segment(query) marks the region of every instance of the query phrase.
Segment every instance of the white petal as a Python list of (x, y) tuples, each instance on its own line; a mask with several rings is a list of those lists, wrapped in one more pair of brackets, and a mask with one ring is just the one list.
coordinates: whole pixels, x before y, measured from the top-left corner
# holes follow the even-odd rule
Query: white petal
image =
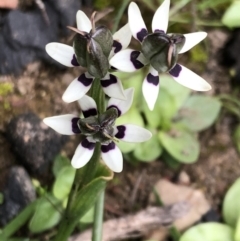
[(77, 78), (72, 81), (64, 93), (62, 97), (62, 98), (64, 102), (69, 103), (78, 100), (84, 96), (87, 93), (91, 86), (93, 81), (93, 77), (88, 74), (89, 73), (84, 73)]
[(79, 98), (78, 102), (85, 118), (90, 117), (88, 116), (93, 116), (97, 115), (97, 107), (96, 103), (93, 98), (90, 97), (86, 95), (85, 95), (80, 99)]
[(136, 142), (134, 143), (143, 142), (148, 140), (152, 137), (152, 133), (146, 129), (135, 125), (130, 124), (126, 124), (124, 125), (116, 126), (117, 131), (115, 135), (115, 137), (123, 141), (130, 142)]
[(114, 107), (118, 109), (119, 116), (120, 116), (127, 112), (131, 106), (133, 101), (134, 89), (135, 88), (131, 88), (124, 90), (124, 94), (126, 98), (126, 100), (121, 100), (113, 98), (110, 98), (109, 102), (108, 103), (107, 108)]
[(64, 65), (68, 67), (73, 67), (77, 65), (73, 62), (76, 61), (74, 52), (73, 47), (60, 43), (53, 42), (48, 44), (45, 47), (45, 49), (49, 56), (50, 56), (55, 60)]
[(120, 80), (114, 75), (107, 73), (107, 75), (101, 80), (101, 84), (103, 88), (103, 91), (110, 97), (116, 98), (118, 99), (125, 100), (126, 98), (124, 94), (124, 91), (122, 85), (121, 80)]
[(157, 71), (151, 66), (150, 67), (149, 72), (145, 78), (143, 82), (142, 89), (143, 95), (145, 99), (150, 110), (153, 110), (158, 96), (159, 90), (159, 75)]
[(179, 53), (180, 54), (185, 52), (189, 50), (196, 45), (201, 41), (206, 38), (207, 34), (206, 32), (197, 32), (193, 33), (185, 34), (184, 35), (186, 39), (185, 38), (185, 43), (183, 47)]
[(184, 86), (185, 86), (193, 90), (200, 91), (207, 91), (211, 89), (211, 86), (201, 77), (182, 65), (176, 64), (174, 68), (170, 71), (169, 72), (175, 80), (176, 81)]
[(152, 22), (152, 31), (155, 32), (157, 30), (163, 31), (165, 33), (167, 32), (169, 16), (170, 0), (165, 0), (157, 10), (154, 15)]
[(92, 28), (91, 22), (89, 18), (87, 16), (83, 11), (79, 10), (76, 15), (77, 28), (82, 31), (89, 33)]
[(78, 130), (77, 125), (77, 121), (79, 118), (78, 116), (71, 114), (65, 114), (67, 115), (63, 115), (50, 117), (43, 119), (43, 122), (48, 126), (55, 130), (57, 132), (64, 135), (71, 135), (75, 134), (80, 133), (80, 130)]
[(138, 51), (130, 49), (126, 49), (124, 50), (119, 52), (112, 57), (109, 62), (110, 62), (110, 65), (116, 68), (121, 71), (126, 72), (133, 72), (143, 67), (148, 62), (140, 52), (141, 51)]
[(123, 159), (122, 154), (120, 150), (113, 141), (108, 145), (102, 145), (101, 148), (102, 154), (102, 158), (106, 165), (113, 171), (118, 173), (122, 171), (123, 167)]
[(131, 2), (128, 9), (128, 20), (130, 29), (134, 38), (142, 42), (143, 38), (148, 34), (147, 29), (142, 17), (141, 13), (136, 3), (132, 2)]
[(75, 168), (80, 168), (84, 166), (90, 160), (92, 156), (94, 151), (95, 143), (90, 142), (86, 139), (84, 139), (78, 146), (73, 157), (71, 161), (72, 166)]
[(126, 49), (130, 43), (132, 35), (130, 29), (129, 24), (126, 24), (113, 35), (113, 39), (121, 44), (122, 48), (121, 50)]

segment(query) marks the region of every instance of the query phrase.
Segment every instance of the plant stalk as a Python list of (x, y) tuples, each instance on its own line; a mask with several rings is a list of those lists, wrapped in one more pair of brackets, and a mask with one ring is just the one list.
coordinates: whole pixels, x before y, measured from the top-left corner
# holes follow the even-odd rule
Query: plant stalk
[(97, 201), (95, 205), (94, 218), (93, 228), (92, 235), (92, 241), (101, 241), (102, 239), (102, 230), (103, 220), (104, 206), (104, 202), (105, 190), (103, 190), (101, 194), (99, 196)]
[[(72, 209), (72, 205), (74, 205), (76, 197), (79, 191), (86, 185), (94, 179), (100, 159), (101, 155), (101, 143), (96, 143), (93, 156), (85, 167), (76, 170), (74, 181), (69, 195), (68, 203), (58, 229), (59, 231), (55, 237), (54, 241), (66, 241), (71, 234), (78, 222), (81, 217), (77, 218), (75, 216), (71, 211)], [(99, 113), (103, 113), (105, 110), (105, 95), (102, 89), (102, 87), (99, 79), (95, 79), (92, 86), (90, 90), (90, 95), (95, 101), (97, 105), (98, 111)], [(101, 214), (100, 210), (96, 215), (97, 216)]]

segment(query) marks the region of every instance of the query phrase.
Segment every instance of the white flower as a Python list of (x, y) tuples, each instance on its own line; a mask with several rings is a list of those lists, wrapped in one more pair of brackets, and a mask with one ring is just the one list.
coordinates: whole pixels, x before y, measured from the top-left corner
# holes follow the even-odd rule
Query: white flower
[[(96, 127), (94, 135), (89, 134), (85, 134), (86, 138), (80, 143), (76, 150), (71, 162), (74, 168), (81, 168), (89, 161), (93, 154), (96, 143), (103, 137), (104, 141), (101, 141), (101, 155), (103, 160), (109, 168), (115, 172), (121, 172), (123, 168), (123, 159), (121, 151), (113, 141), (117, 139), (128, 142), (144, 142), (151, 138), (152, 134), (147, 130), (141, 127), (129, 124), (114, 126), (115, 117), (106, 123), (106, 119), (99, 125), (92, 125), (89, 130), (92, 130)], [(80, 131), (79, 117), (71, 114), (66, 115), (56, 116), (46, 118), (42, 121), (47, 125), (61, 134), (67, 135), (80, 134), (84, 134), (82, 128)], [(116, 114), (116, 117), (120, 116), (127, 112), (132, 103), (133, 97), (133, 88), (125, 90), (126, 101), (113, 98), (110, 98), (107, 106), (107, 110), (114, 110)], [(85, 95), (78, 101), (82, 110), (85, 119), (80, 120), (89, 120), (85, 118), (97, 116), (97, 109), (95, 101), (90, 97)]]
[[(110, 60), (110, 64), (114, 67), (121, 71), (132, 72), (143, 67), (150, 62), (138, 51), (127, 49), (117, 54)], [(211, 89), (211, 86), (202, 78), (190, 70), (180, 64), (176, 64), (173, 68), (168, 71), (171, 76), (179, 83), (191, 89), (198, 91), (207, 91)], [(147, 75), (144, 80), (142, 88), (143, 94), (146, 101), (150, 109), (153, 110), (158, 95), (159, 89), (159, 72), (150, 65), (149, 71)], [(141, 43), (147, 35), (148, 37), (148, 32), (140, 11), (136, 3), (132, 2), (129, 6), (128, 11), (129, 24), (133, 37)], [(155, 13), (152, 22), (152, 33), (161, 32), (166, 34), (168, 25), (168, 18), (169, 14), (170, 0), (165, 0)], [(208, 34), (204, 32), (196, 32), (194, 33), (184, 34), (185, 42), (179, 54), (183, 53), (187, 51), (204, 39)]]
[[(63, 101), (69, 103), (78, 100), (86, 94), (90, 88), (94, 80), (94, 76), (91, 76), (87, 71), (75, 79), (73, 80), (64, 93), (62, 97)], [(73, 47), (60, 43), (53, 42), (46, 45), (46, 52), (54, 59), (65, 66), (70, 67), (79, 66), (77, 59), (75, 55)], [(113, 97), (119, 99), (125, 99), (125, 98), (121, 81), (115, 76), (112, 74), (108, 73), (101, 79), (101, 83), (103, 90), (109, 97)], [(112, 50), (109, 56), (109, 60), (113, 56), (118, 52), (126, 48), (129, 44), (131, 40), (131, 32), (127, 23), (126, 25), (113, 35), (113, 45)], [(78, 30), (89, 33), (92, 29), (92, 25), (90, 20), (85, 14), (85, 13), (79, 10), (76, 15), (77, 25)]]

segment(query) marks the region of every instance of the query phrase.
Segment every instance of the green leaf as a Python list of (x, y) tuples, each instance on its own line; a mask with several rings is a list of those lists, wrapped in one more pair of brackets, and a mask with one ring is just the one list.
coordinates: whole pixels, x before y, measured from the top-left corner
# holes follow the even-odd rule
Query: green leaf
[[(37, 241), (37, 239), (31, 239), (31, 240), (28, 238), (11, 238), (7, 240), (6, 241)], [(0, 241), (5, 241), (5, 240), (0, 239), (2, 240)]]
[(82, 217), (80, 220), (80, 223), (93, 223), (94, 219), (94, 206), (88, 210)]
[(185, 163), (193, 163), (197, 161), (199, 154), (200, 149), (198, 140), (194, 137), (194, 135), (184, 130), (176, 129), (178, 128), (174, 128), (168, 132), (161, 131), (158, 136), (161, 143), (168, 153), (180, 162)]
[(69, 217), (72, 222), (76, 224), (80, 221), (78, 220), (83, 217), (86, 213), (94, 204), (95, 203), (98, 196), (105, 188), (107, 181), (110, 181), (113, 177), (113, 172), (104, 165), (100, 164), (99, 166), (94, 180), (93, 180), (82, 188), (77, 194), (69, 213), (73, 216)]
[(76, 171), (73, 167), (69, 166), (64, 166), (66, 167), (63, 167), (57, 176), (53, 186), (53, 193), (55, 197), (61, 200), (65, 199), (68, 195), (70, 192), (72, 184), (74, 180), (75, 171)]
[(171, 127), (172, 119), (176, 114), (177, 108), (174, 97), (170, 94), (169, 94), (168, 90), (164, 89), (165, 88), (160, 88), (159, 94), (155, 106), (154, 111), (159, 113), (159, 117), (161, 121), (161, 127), (164, 129), (168, 129)]
[(164, 152), (163, 150), (162, 158), (165, 163), (171, 168), (177, 170), (181, 165), (181, 163), (180, 163), (165, 150)]
[(222, 5), (229, 4), (230, 0), (215, 0), (213, 1), (209, 0), (207, 1), (203, 1), (198, 3), (198, 6), (197, 6), (200, 11), (203, 11), (209, 8), (211, 8), (215, 10), (215, 9), (221, 7), (225, 7)]
[(0, 229), (0, 240), (2, 241), (7, 240), (5, 241), (9, 241), (9, 237), (10, 237), (16, 232), (27, 222), (34, 212), (35, 211), (38, 200), (35, 200), (26, 207), (12, 220), (3, 228), (2, 233)]
[(4, 196), (2, 192), (0, 192), (0, 206), (4, 201)]
[(233, 241), (233, 229), (225, 224), (210, 222), (208, 223), (199, 224), (195, 226), (194, 226), (189, 229), (181, 236), (180, 241)]
[(238, 152), (240, 153), (240, 125), (238, 125), (234, 131), (233, 140), (236, 146)]
[(57, 225), (60, 220), (61, 216), (61, 215), (57, 209), (56, 211), (56, 207), (60, 209), (59, 200), (58, 200), (52, 196), (48, 195), (49, 196), (42, 197), (38, 202), (35, 213), (31, 219), (29, 224), (29, 228), (32, 233), (39, 233), (50, 229), (56, 225)]
[(212, 125), (217, 118), (219, 114), (221, 107), (221, 103), (215, 98), (207, 96), (198, 95), (194, 95), (187, 99), (187, 100), (179, 111), (177, 117), (176, 115), (176, 120), (186, 128), (192, 131), (198, 132), (203, 130), (207, 128)]
[(141, 106), (142, 102), (142, 83), (144, 78), (143, 71), (141, 70), (139, 70), (133, 73), (114, 72), (114, 75), (118, 77), (122, 82), (124, 89), (127, 89), (133, 87), (134, 89), (134, 97), (132, 106)]
[(240, 25), (240, 16), (239, 12), (240, 6), (240, 0), (236, 0), (232, 2), (232, 3), (226, 11), (223, 16), (222, 19), (223, 24), (230, 28), (237, 27), (239, 27)]
[[(116, 120), (116, 125), (120, 125), (128, 123), (128, 124), (132, 124), (137, 125), (143, 127), (144, 127), (144, 123), (142, 118), (137, 108), (131, 107), (131, 109), (125, 114)], [(138, 143), (129, 143), (121, 141), (119, 141), (118, 144), (118, 146), (123, 153), (127, 153), (134, 150)]]
[(54, 160), (52, 170), (55, 177), (57, 177), (57, 176), (63, 167), (70, 166), (72, 165), (70, 165), (70, 161), (67, 157), (60, 155), (58, 155)]
[(174, 80), (169, 74), (160, 74), (160, 88), (162, 88), (166, 89), (169, 93), (174, 98), (177, 111), (180, 107), (181, 107), (188, 97), (190, 95), (191, 91), (190, 89), (186, 87), (181, 85)]
[(224, 198), (223, 205), (223, 216), (226, 223), (232, 227), (235, 228), (238, 220), (240, 216), (240, 207), (239, 203), (240, 191), (240, 178), (238, 178), (229, 189), (226, 194)]
[(234, 235), (234, 241), (240, 241), (240, 215), (239, 215), (236, 227)]
[(134, 150), (133, 154), (136, 159), (140, 161), (146, 162), (150, 162), (156, 160), (156, 158), (160, 156), (162, 152), (162, 148), (158, 140), (157, 135), (153, 135), (153, 137), (149, 140), (140, 144), (139, 142)]
[(160, 126), (161, 120), (161, 116), (159, 112), (159, 111), (154, 110), (154, 111), (149, 110), (149, 109), (145, 101), (144, 101), (142, 105), (141, 111), (143, 112), (147, 121), (148, 126), (152, 128), (156, 128)]

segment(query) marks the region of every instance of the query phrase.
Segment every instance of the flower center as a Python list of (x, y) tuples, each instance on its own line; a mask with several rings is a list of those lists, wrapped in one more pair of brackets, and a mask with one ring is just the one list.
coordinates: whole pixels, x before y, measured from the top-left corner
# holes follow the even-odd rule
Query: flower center
[(97, 116), (91, 116), (87, 118), (81, 119), (79, 119), (78, 124), (78, 126), (82, 134), (86, 136), (90, 136), (94, 142), (99, 142), (102, 144), (108, 144), (112, 141), (114, 141), (114, 125), (115, 121), (118, 116), (118, 112), (116, 108), (112, 107), (102, 114), (101, 114)]

